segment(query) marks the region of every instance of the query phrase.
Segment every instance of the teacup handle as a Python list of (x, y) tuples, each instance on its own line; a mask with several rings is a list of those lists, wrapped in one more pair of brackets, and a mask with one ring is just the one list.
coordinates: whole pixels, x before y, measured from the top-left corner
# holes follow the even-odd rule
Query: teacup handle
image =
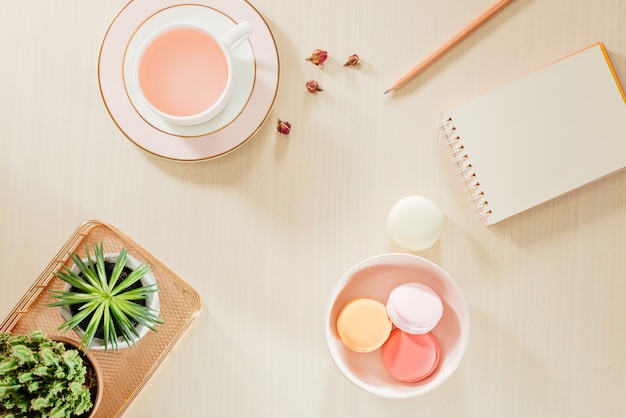
[(247, 21), (243, 21), (237, 25), (223, 35), (221, 39), (229, 51), (234, 52), (250, 35), (254, 30), (251, 24)]

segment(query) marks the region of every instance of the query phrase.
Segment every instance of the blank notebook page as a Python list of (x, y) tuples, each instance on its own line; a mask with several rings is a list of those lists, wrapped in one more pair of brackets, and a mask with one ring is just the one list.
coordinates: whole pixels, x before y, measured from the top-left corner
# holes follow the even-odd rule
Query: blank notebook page
[(476, 205), (477, 215), (487, 224), (493, 224), (562, 194), (626, 167), (626, 105), (623, 92), (602, 44), (597, 44), (472, 100), (442, 112), (442, 121), (461, 172)]

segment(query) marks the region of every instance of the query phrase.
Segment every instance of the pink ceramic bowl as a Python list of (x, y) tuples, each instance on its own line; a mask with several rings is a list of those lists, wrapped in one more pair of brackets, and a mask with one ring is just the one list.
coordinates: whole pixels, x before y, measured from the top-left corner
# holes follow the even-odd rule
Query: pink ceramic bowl
[[(333, 361), (346, 378), (359, 387), (373, 394), (386, 398), (398, 399), (415, 397), (433, 390), (449, 378), (461, 362), (469, 340), (469, 316), (465, 300), (459, 288), (452, 278), (442, 269), (430, 261), (418, 256), (409, 254), (392, 253), (375, 256), (359, 263), (347, 272), (339, 281), (329, 297), (325, 321), (325, 329), (328, 348)], [(398, 286), (411, 282), (419, 282), (431, 287), (441, 298), (443, 305), (443, 316), (431, 333), (437, 340), (440, 352), (439, 362), (435, 371), (426, 379), (412, 383), (403, 382), (394, 378), (384, 366), (381, 356), (381, 349), (368, 353), (357, 353), (347, 348), (341, 341), (337, 333), (336, 324), (338, 315), (343, 306), (351, 300), (362, 297), (372, 298), (385, 304), (391, 291)]]

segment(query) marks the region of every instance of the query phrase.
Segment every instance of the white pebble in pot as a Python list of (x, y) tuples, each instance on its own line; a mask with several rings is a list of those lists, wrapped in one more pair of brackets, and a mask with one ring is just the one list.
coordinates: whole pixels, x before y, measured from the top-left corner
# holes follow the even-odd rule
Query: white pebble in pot
[(443, 223), (443, 215), (439, 208), (429, 199), (422, 196), (408, 196), (398, 201), (390, 211), (387, 224), (389, 233), (394, 241), (402, 247), (410, 251), (422, 251), (432, 246), (439, 240)]

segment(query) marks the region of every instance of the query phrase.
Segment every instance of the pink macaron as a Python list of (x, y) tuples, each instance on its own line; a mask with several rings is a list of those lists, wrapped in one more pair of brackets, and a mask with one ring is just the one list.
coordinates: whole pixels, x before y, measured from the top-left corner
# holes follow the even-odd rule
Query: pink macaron
[(384, 366), (395, 379), (405, 382), (410, 383), (418, 382), (427, 378), (435, 371), (439, 362), (440, 354), (439, 347), (437, 341), (431, 333), (421, 334), (408, 334), (399, 329), (395, 329), (382, 347), (382, 358)]
[(429, 332), (437, 325), (443, 314), (443, 303), (438, 295), (433, 289), (426, 285), (421, 283), (411, 282), (399, 286), (393, 289), (388, 298), (386, 306), (389, 317), (395, 326), (405, 332), (411, 334), (423, 334)]

